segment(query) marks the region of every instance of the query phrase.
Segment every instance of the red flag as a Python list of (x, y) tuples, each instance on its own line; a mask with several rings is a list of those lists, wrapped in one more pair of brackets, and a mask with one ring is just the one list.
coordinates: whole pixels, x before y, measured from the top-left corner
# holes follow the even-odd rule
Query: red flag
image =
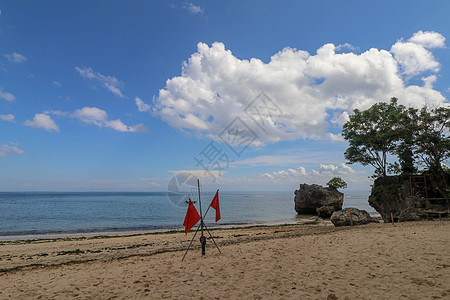
[(189, 200), (189, 204), (185, 219), (183, 225), (184, 227), (185, 225), (185, 231), (186, 235), (192, 227), (196, 225), (199, 220), (201, 220), (201, 218), (199, 214), (191, 200), (190, 198)]
[(210, 205), (212, 208), (216, 210), (216, 222), (221, 219), (219, 203), (219, 198), (218, 194), (219, 190), (218, 189)]

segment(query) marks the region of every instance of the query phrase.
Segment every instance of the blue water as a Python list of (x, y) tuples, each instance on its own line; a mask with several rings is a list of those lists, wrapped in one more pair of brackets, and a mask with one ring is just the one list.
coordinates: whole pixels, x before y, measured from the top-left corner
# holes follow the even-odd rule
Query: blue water
[[(0, 236), (69, 233), (78, 233), (143, 230), (170, 228), (181, 228), (186, 213), (187, 205), (183, 201), (177, 205), (173, 198), (165, 192), (153, 192), (143, 193), (139, 192), (107, 193), (103, 192), (93, 193), (30, 192), (22, 193), (9, 193), (1, 192), (0, 197)], [(222, 218), (216, 225), (233, 224), (251, 224), (281, 222), (295, 222), (298, 218), (294, 208), (294, 192), (220, 192), (220, 198), (221, 214)], [(355, 207), (366, 210), (371, 213), (375, 212), (367, 203), (367, 195), (350, 194), (345, 196), (344, 207)], [(206, 192), (201, 194), (204, 213), (215, 194)], [(208, 213), (205, 224), (214, 226), (215, 211), (211, 209)], [(198, 201), (196, 205), (198, 210)]]

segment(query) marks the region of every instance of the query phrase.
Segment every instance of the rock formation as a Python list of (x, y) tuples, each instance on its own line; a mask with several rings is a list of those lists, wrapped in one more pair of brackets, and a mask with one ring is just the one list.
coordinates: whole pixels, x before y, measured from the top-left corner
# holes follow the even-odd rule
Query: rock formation
[(330, 187), (326, 188), (316, 184), (309, 185), (307, 184), (300, 184), (300, 189), (295, 191), (295, 196), (294, 200), (295, 204), (295, 209), (298, 214), (316, 214), (323, 218), (329, 218), (333, 212), (341, 210), (344, 198), (344, 194), (340, 192), (335, 188)]
[[(340, 211), (335, 211), (332, 215), (330, 219), (331, 221), (336, 227), (341, 226), (350, 226), (353, 221), (353, 225), (360, 225), (375, 222), (375, 223), (379, 222), (375, 220), (364, 210), (360, 210), (356, 208), (346, 208)], [(351, 210), (351, 216), (349, 215)]]
[(410, 189), (409, 175), (402, 175), (398, 176), (389, 176), (377, 178), (374, 182), (369, 200), (369, 205), (373, 207), (381, 216), (385, 222), (391, 222), (391, 213), (392, 213), (395, 221), (412, 221), (419, 220), (419, 210), (424, 206), (421, 202), (421, 199), (411, 196)]

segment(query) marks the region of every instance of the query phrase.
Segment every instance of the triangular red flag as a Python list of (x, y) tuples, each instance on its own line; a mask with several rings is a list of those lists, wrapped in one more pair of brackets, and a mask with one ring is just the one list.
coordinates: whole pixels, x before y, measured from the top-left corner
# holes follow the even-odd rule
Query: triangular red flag
[(212, 208), (216, 210), (216, 217), (215, 221), (217, 222), (221, 217), (220, 213), (219, 198), (218, 194), (219, 190), (218, 189), (210, 205)]
[(192, 227), (196, 225), (199, 220), (201, 220), (201, 218), (199, 214), (191, 200), (190, 198), (189, 200), (189, 204), (185, 219), (183, 225), (184, 227), (185, 225), (185, 231), (186, 235)]

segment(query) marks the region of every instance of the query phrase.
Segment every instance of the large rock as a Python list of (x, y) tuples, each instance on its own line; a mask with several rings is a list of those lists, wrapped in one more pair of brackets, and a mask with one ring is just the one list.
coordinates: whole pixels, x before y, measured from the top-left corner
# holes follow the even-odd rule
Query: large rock
[(381, 216), (385, 222), (391, 222), (391, 212), (395, 221), (413, 221), (420, 220), (419, 213), (420, 210), (423, 206), (423, 199), (412, 197), (410, 190), (410, 179), (409, 175), (400, 175), (398, 176), (389, 176), (377, 178), (374, 182), (368, 202)]
[[(374, 222), (375, 224), (379, 222), (374, 219), (364, 210), (360, 210), (356, 208), (347, 208), (333, 213), (330, 219), (331, 221), (336, 227), (341, 226), (350, 226), (353, 221), (353, 225), (359, 225), (366, 224)], [(349, 215), (351, 211), (351, 216)]]
[(298, 214), (316, 214), (323, 218), (329, 218), (333, 212), (341, 210), (344, 198), (344, 194), (340, 192), (335, 188), (330, 187), (326, 188), (316, 184), (309, 185), (307, 184), (300, 184), (300, 189), (295, 191), (295, 196), (294, 200), (295, 204), (295, 209)]

